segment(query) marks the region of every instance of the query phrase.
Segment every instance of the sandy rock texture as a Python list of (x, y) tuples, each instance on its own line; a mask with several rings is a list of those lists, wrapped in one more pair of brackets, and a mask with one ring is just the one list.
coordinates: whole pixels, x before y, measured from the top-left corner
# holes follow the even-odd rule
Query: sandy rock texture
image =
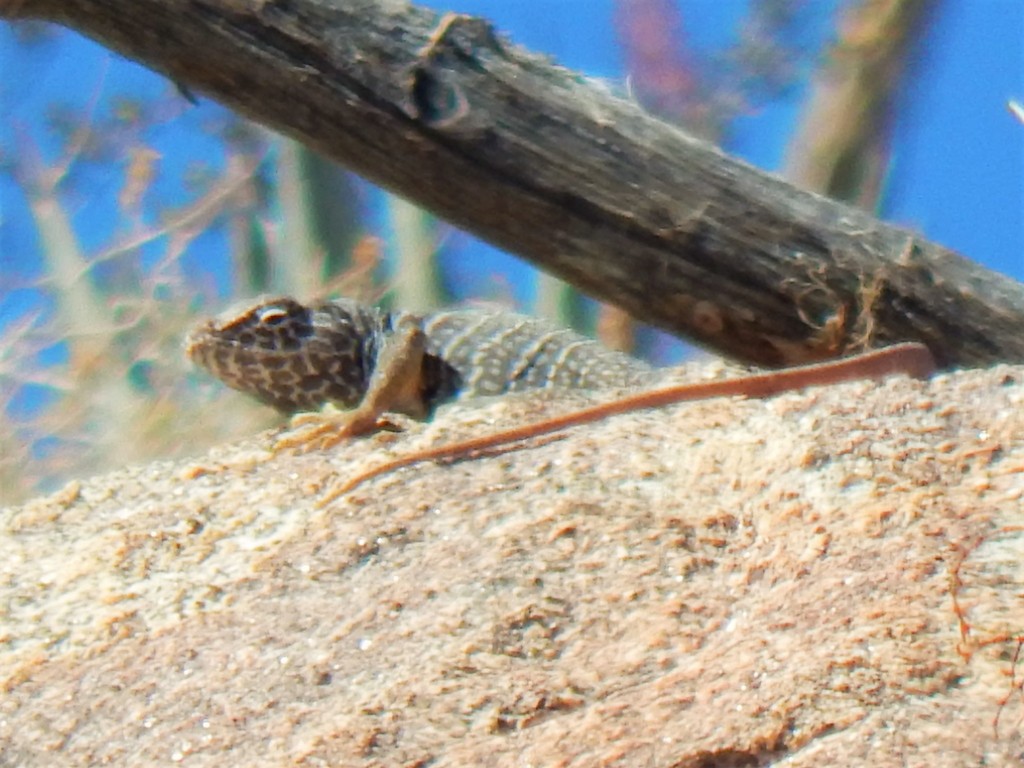
[(624, 416), (570, 431), (561, 439), (447, 466), (421, 465), (378, 477), (320, 510), (315, 502), (332, 483), (414, 448), (541, 417), (601, 399), (598, 395), (515, 398), (446, 412), (429, 424), (351, 442), (328, 451), (272, 456), (269, 433), (192, 461), (128, 468), (0, 513), (0, 765), (617, 766), (1018, 766), (1024, 754), (1024, 368), (1002, 367), (917, 381), (860, 382), (757, 400), (713, 400)]

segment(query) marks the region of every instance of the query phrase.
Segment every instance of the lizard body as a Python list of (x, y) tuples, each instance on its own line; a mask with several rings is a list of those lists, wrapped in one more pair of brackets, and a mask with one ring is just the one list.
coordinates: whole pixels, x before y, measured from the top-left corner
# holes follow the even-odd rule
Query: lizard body
[(401, 413), (421, 420), (441, 404), (457, 399), (498, 395), (544, 387), (597, 389), (651, 384), (657, 372), (640, 360), (607, 349), (573, 331), (556, 328), (538, 319), (511, 313), (476, 310), (443, 311), (420, 316), (405, 312), (390, 312), (344, 299), (307, 306), (289, 298), (273, 298), (229, 318), (209, 321), (194, 329), (187, 342), (188, 357), (236, 390), (241, 390), (286, 413), (314, 410), (329, 402), (346, 409), (375, 409), (374, 418), (384, 412)]

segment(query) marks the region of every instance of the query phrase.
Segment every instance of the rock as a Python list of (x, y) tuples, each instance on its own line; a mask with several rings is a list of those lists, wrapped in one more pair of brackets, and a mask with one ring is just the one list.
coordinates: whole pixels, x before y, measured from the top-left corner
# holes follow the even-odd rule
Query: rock
[(0, 763), (19, 766), (100, 764), (444, 766), (868, 766), (1018, 764), (1021, 756), (1024, 547), (1024, 368), (1001, 367), (916, 381), (859, 382), (761, 400), (707, 401), (612, 418), (546, 442), (446, 466), (420, 465), (380, 476), (320, 510), (315, 503), (332, 483), (414, 448), (537, 418), (600, 399), (583, 395), (511, 398), (479, 408), (450, 409), (430, 424), (301, 455), (271, 455), (269, 434), (194, 461), (129, 468), (1, 512)]

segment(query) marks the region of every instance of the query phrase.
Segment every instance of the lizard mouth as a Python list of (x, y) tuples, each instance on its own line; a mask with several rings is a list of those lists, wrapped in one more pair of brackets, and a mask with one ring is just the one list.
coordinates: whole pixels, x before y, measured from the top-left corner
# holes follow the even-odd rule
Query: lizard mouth
[(186, 353), (193, 362), (233, 389), (250, 395), (284, 413), (316, 409), (325, 402), (324, 383), (318, 376), (308, 376), (313, 367), (305, 350), (290, 353), (253, 349), (236, 340), (217, 339), (209, 335), (208, 327), (197, 330), (186, 342)]

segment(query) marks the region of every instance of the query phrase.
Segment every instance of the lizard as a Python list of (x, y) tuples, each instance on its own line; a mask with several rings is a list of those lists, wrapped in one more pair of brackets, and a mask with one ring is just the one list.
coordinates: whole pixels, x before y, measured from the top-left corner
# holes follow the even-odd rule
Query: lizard
[(546, 388), (639, 390), (612, 401), (474, 438), (413, 452), (365, 471), (329, 491), (321, 506), (376, 476), (421, 462), (458, 460), (621, 413), (707, 398), (727, 396), (767, 397), (787, 390), (901, 373), (923, 379), (935, 370), (934, 358), (924, 344), (907, 342), (841, 359), (713, 381), (657, 386), (671, 369), (656, 369), (637, 358), (607, 349), (586, 336), (520, 314), (472, 309), (450, 310), (420, 315), (402, 311), (390, 312), (345, 298), (305, 305), (290, 297), (267, 298), (242, 312), (202, 323), (188, 337), (185, 351), (192, 360), (231, 387), (251, 395), (288, 415), (313, 411), (329, 403), (347, 410), (333, 417), (298, 415), (292, 425), (314, 422), (313, 428), (280, 439), (274, 449), (304, 446), (332, 447), (342, 440), (393, 426), (385, 414), (402, 414), (422, 421), (447, 402)]

